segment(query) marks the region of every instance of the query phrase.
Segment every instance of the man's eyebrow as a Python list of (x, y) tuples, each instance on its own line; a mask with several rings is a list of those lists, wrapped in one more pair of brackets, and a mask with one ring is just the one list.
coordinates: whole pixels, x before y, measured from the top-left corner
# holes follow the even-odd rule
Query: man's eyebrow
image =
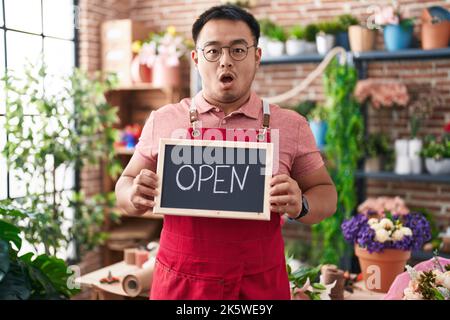
[[(238, 43), (243, 43), (248, 44), (248, 42), (244, 39), (237, 39), (232, 41), (231, 40), (230, 45), (232, 45)], [(221, 42), (217, 41), (209, 41), (203, 44), (204, 47), (210, 45), (221, 44)]]

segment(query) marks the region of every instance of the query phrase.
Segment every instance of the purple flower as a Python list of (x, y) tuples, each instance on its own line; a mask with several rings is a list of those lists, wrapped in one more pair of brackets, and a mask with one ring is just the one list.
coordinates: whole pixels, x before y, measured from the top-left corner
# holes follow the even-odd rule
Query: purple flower
[(358, 214), (342, 223), (341, 227), (344, 237), (348, 242), (357, 244), (362, 247), (367, 249), (370, 253), (375, 252), (381, 252), (385, 249), (416, 250), (421, 248), (425, 243), (431, 239), (430, 225), (426, 219), (421, 213), (413, 212), (405, 215), (393, 215), (392, 218), (394, 225), (399, 221), (403, 226), (412, 230), (412, 236), (405, 235), (401, 240), (394, 241), (390, 240), (383, 242), (384, 243), (375, 240), (375, 231), (369, 226), (367, 217), (362, 214)]

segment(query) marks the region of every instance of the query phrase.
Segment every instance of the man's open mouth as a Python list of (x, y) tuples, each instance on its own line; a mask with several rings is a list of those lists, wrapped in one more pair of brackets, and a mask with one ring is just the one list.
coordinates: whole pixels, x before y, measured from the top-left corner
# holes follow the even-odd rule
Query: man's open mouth
[(230, 83), (234, 80), (234, 77), (232, 75), (228, 74), (225, 74), (220, 77), (220, 81), (225, 84)]

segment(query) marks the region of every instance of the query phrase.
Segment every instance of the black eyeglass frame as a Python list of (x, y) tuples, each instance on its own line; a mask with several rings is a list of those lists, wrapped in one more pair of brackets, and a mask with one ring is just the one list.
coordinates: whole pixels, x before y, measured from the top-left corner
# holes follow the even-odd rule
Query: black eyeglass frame
[(232, 47), (237, 44), (235, 44), (230, 46), (220, 46), (220, 54), (217, 59), (213, 60), (209, 60), (206, 56), (205, 51), (206, 47), (211, 46), (211, 44), (204, 47), (205, 48), (197, 47), (196, 48), (196, 49), (202, 51), (203, 53), (204, 58), (209, 62), (215, 62), (219, 61), (223, 54), (223, 49), (228, 48), (228, 52), (231, 58), (236, 61), (241, 61), (245, 60), (248, 55), (249, 49), (249, 48), (253, 47), (257, 48), (257, 44), (254, 44), (249, 46), (245, 46), (247, 50), (246, 53), (246, 55), (241, 59), (235, 59), (231, 53), (231, 47)]

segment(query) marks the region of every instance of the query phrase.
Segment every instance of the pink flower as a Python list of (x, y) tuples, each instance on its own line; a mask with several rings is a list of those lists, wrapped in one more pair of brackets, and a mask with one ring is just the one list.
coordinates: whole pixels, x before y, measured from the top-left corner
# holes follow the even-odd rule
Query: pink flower
[(375, 13), (375, 23), (378, 25), (384, 25), (393, 24), (398, 25), (400, 21), (399, 15), (397, 11), (395, 10), (393, 6), (389, 6), (382, 9)]

